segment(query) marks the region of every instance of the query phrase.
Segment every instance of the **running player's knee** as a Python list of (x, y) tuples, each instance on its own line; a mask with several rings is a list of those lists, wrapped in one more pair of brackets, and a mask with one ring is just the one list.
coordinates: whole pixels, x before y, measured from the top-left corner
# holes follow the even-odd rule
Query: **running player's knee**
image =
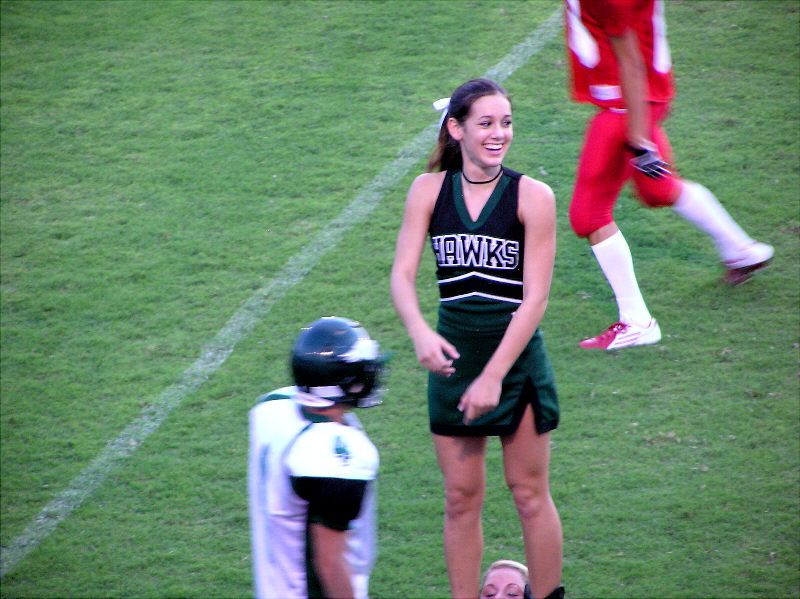
[(639, 199), (644, 205), (654, 208), (672, 206), (678, 198), (682, 185), (679, 179), (672, 177), (668, 177), (656, 180), (649, 179), (645, 181), (636, 182), (635, 186), (636, 194)]
[(608, 224), (613, 220), (611, 216), (605, 217), (601, 215), (594, 214), (587, 210), (576, 208), (573, 205), (570, 209), (569, 216), (570, 224), (575, 234), (579, 237), (584, 238), (588, 237), (591, 233)]
[(648, 207), (655, 208), (670, 206), (674, 203), (675, 199), (671, 196), (667, 194), (651, 194), (639, 194), (640, 201)]
[(576, 219), (570, 218), (570, 222), (573, 232), (579, 237), (584, 238), (588, 237), (591, 232), (590, 228), (583, 223), (583, 222)]

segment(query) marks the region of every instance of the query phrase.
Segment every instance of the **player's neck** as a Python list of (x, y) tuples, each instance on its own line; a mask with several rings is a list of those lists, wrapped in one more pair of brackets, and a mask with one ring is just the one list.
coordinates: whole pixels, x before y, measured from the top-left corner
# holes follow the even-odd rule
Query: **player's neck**
[(348, 407), (341, 405), (336, 405), (325, 408), (320, 408), (304, 407), (303, 411), (309, 414), (325, 418), (331, 421), (337, 422), (341, 424), (345, 424), (344, 417)]

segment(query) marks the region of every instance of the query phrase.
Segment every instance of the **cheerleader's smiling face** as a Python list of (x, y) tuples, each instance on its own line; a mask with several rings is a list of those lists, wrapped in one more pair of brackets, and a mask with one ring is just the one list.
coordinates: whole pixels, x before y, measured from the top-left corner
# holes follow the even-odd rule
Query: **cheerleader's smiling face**
[(511, 104), (505, 96), (500, 94), (481, 96), (472, 105), (466, 117), (461, 122), (451, 117), (447, 125), (452, 138), (460, 144), (465, 169), (469, 169), (468, 162), (490, 176), (496, 174), (496, 167), (500, 166), (513, 138)]

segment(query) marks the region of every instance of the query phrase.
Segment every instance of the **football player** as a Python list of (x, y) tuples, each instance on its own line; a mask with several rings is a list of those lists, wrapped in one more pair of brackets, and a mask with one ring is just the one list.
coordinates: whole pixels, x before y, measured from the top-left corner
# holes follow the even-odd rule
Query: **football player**
[(579, 163), (570, 210), (570, 222), (577, 235), (588, 239), (594, 254), (615, 295), (619, 311), (619, 320), (600, 335), (580, 342), (581, 347), (607, 350), (656, 343), (662, 338), (659, 325), (649, 312), (639, 289), (629, 247), (612, 216), (613, 207), (623, 186), (631, 179), (638, 196), (645, 205), (652, 207), (667, 206), (711, 237), (726, 269), (725, 280), (734, 286), (743, 283), (768, 264), (773, 255), (773, 247), (750, 239), (705, 186), (678, 177), (671, 166), (672, 154), (669, 141), (660, 124), (666, 117), (674, 94), (673, 75), (662, 0), (565, 0), (567, 39), (572, 78), (572, 96), (575, 101), (594, 104), (599, 109), (590, 119)]
[(248, 484), (255, 594), (258, 599), (306, 599), (312, 597), (367, 598), (368, 581), (376, 553), (374, 484), (379, 460), (377, 451), (350, 410), (355, 407), (369, 407), (380, 404), (384, 359), (377, 344), (357, 322), (337, 317), (325, 317), (305, 327), (295, 341), (290, 360), (295, 386), (281, 388), (261, 396), (249, 415)]

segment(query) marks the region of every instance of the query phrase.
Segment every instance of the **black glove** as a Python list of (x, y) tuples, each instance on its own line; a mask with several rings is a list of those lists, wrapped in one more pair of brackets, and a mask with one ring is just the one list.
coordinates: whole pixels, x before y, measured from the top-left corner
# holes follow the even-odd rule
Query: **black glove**
[(631, 161), (634, 167), (647, 176), (656, 179), (669, 175), (668, 164), (662, 160), (656, 149), (652, 149), (629, 146), (635, 157)]

